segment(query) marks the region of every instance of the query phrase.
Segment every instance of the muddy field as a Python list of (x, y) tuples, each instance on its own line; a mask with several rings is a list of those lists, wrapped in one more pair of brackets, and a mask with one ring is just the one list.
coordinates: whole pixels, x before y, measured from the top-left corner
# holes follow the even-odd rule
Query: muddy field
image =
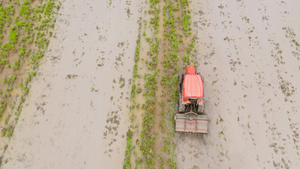
[[(154, 14), (148, 14), (151, 9), (145, 1), (132, 1), (110, 0), (104, 1), (92, 0), (88, 1), (66, 0), (61, 2), (60, 9), (57, 17), (53, 35), (36, 77), (33, 80), (30, 92), (27, 98), (18, 123), (4, 155), (1, 168), (7, 169), (16, 168), (38, 169), (43, 168), (123, 168), (127, 141), (126, 133), (129, 127), (135, 125), (135, 135), (132, 141), (135, 146), (130, 163), (141, 168), (146, 168), (143, 163), (138, 166), (139, 160), (143, 158), (139, 148), (143, 109), (136, 110), (135, 121), (130, 123), (130, 106), (138, 106), (131, 101), (135, 58), (137, 47), (137, 39), (141, 38), (138, 73), (150, 74), (145, 61), (151, 57), (147, 56), (152, 44), (157, 44), (158, 65), (155, 69), (160, 68), (163, 75), (163, 49), (169, 42), (162, 38), (167, 28), (163, 27), (162, 10), (168, 2), (158, 2), (157, 6), (160, 26), (152, 28), (149, 21)], [(170, 142), (162, 141), (169, 131), (160, 127), (163, 115), (155, 124), (154, 131), (159, 145), (155, 146), (158, 157), (154, 160), (159, 168), (174, 166), (181, 169), (230, 168), (300, 168), (299, 136), (300, 118), (300, 93), (298, 87), (300, 83), (300, 23), (297, 18), (300, 14), (298, 0), (287, 1), (257, 0), (250, 1), (240, 0), (215, 1), (203, 0), (199, 1), (193, 0), (188, 7), (191, 11), (191, 35), (185, 37), (182, 43), (195, 38), (196, 60), (198, 71), (203, 75), (205, 90), (205, 112), (209, 118), (209, 134), (203, 135), (176, 133)], [(175, 143), (176, 149), (171, 149), (168, 157), (162, 146)], [(182, 59), (187, 43), (178, 48), (179, 59)], [(158, 75), (158, 94), (165, 90), (161, 84), (162, 75)], [(145, 100), (143, 93), (136, 96), (137, 103), (144, 104)], [(146, 91), (142, 84), (147, 80), (136, 78), (137, 86)], [(168, 158), (174, 155), (176, 164), (168, 165)], [(162, 105), (165, 96), (160, 96), (156, 104)], [(157, 114), (165, 108), (157, 106)], [(151, 40), (156, 37), (159, 39), (160, 43)], [(160, 158), (166, 161), (158, 165)], [(173, 105), (166, 105), (171, 110)], [(181, 35), (185, 31), (179, 29)]]
[(132, 56), (134, 55), (138, 26), (139, 4), (131, 1), (131, 5), (124, 1), (109, 3), (109, 1), (69, 1), (62, 1), (56, 24), (54, 35), (50, 43), (44, 59), (31, 88), (30, 94), (27, 99), (14, 133), (3, 160), (2, 168), (12, 169), (37, 168), (103, 168), (121, 168), (124, 157), (128, 119), (127, 109), (129, 101), (133, 63)]
[(299, 88), (300, 80), (300, 48), (299, 43), (300, 23), (296, 17), (300, 15), (300, 10), (295, 7), (299, 5), (299, 1), (263, 1), (259, 0), (251, 1), (231, 1), (193, 1), (192, 5), (194, 30), (197, 37), (198, 65), (201, 73), (204, 77), (206, 107), (205, 111), (210, 118), (209, 133), (204, 136), (184, 135), (180, 134), (176, 135), (177, 145), (177, 160), (178, 168), (298, 168), (300, 164), (299, 136), (300, 118)]

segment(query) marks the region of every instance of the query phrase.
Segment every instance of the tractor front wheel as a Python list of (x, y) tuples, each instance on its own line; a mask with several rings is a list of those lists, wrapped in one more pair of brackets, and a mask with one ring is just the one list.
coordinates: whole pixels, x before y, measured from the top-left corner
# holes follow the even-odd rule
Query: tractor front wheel
[(178, 78), (179, 79), (178, 82), (179, 88), (181, 91), (183, 80), (183, 74), (181, 73), (179, 73)]

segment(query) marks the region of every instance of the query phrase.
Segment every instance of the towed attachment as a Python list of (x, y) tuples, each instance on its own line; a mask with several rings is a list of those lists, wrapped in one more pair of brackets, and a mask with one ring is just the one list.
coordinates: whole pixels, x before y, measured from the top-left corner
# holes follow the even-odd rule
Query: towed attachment
[(175, 118), (174, 116), (175, 124), (175, 130), (179, 132), (184, 132), (203, 133), (207, 133), (208, 129), (208, 118), (206, 114), (201, 115), (191, 112), (187, 112), (189, 113), (181, 114), (176, 114)]

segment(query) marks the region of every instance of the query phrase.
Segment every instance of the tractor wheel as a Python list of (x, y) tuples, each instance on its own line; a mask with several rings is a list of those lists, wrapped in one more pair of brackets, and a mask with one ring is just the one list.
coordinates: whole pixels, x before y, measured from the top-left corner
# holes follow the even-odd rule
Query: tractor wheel
[(179, 79), (178, 83), (180, 90), (182, 85), (183, 79), (183, 74), (181, 73), (180, 72), (178, 76), (180, 77), (178, 77)]
[(200, 105), (198, 105), (198, 108), (197, 113), (199, 114), (203, 114), (204, 112), (204, 104)]
[(179, 93), (178, 102), (178, 112), (180, 113), (184, 113), (185, 111), (185, 106), (182, 102), (182, 97), (181, 93)]

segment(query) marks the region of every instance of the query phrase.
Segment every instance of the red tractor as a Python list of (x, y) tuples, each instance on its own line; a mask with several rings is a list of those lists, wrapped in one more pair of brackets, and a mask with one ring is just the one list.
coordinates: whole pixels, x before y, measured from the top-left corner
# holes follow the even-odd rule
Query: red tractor
[(178, 111), (174, 118), (176, 127), (176, 131), (183, 132), (206, 133), (207, 133), (208, 124), (208, 120), (207, 115), (204, 114), (204, 106), (203, 102), (204, 92), (203, 82), (201, 77), (196, 71), (194, 66), (189, 65), (186, 69), (186, 75), (180, 74), (179, 77), (179, 83), (180, 91), (178, 99)]

